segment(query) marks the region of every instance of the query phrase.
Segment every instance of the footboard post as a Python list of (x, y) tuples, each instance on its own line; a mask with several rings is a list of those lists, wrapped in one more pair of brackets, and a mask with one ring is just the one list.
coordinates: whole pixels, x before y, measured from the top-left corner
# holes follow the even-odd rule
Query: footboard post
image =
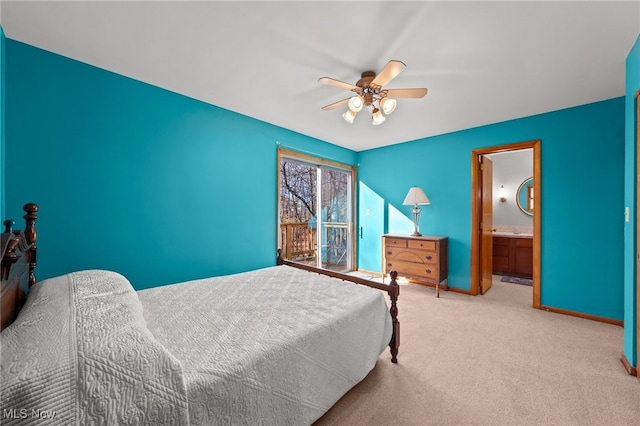
[(397, 363), (397, 356), (400, 343), (400, 324), (398, 318), (397, 300), (399, 295), (400, 289), (397, 280), (397, 271), (391, 271), (390, 276), (391, 280), (390, 287), (388, 291), (391, 303), (390, 309), (390, 313), (392, 320), (392, 336), (389, 345), (392, 358), (392, 363)]
[(29, 257), (29, 273), (28, 284), (30, 289), (36, 282), (36, 278), (34, 272), (37, 261), (37, 248), (36, 243), (37, 235), (35, 227), (35, 222), (38, 217), (36, 214), (39, 209), (38, 205), (34, 203), (27, 203), (22, 207), (26, 214), (23, 216), (26, 222), (24, 233), (26, 241), (30, 246), (28, 251)]

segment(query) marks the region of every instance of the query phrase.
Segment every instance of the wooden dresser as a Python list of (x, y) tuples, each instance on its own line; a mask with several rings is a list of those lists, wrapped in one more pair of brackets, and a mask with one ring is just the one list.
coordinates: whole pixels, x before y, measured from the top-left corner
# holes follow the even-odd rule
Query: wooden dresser
[(436, 290), (436, 296), (439, 297), (440, 284), (443, 283), (443, 288), (448, 291), (448, 237), (434, 236), (421, 236), (417, 237), (398, 235), (382, 235), (382, 250), (383, 274), (387, 274), (392, 270), (397, 271), (399, 275), (421, 284), (435, 286)]

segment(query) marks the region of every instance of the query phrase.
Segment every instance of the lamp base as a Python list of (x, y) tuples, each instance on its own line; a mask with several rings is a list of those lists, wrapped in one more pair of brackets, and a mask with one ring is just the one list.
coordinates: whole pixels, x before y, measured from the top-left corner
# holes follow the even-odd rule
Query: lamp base
[(414, 226), (414, 231), (412, 235), (413, 236), (421, 236), (421, 235), (419, 231), (419, 221), (420, 211), (421, 211), (420, 207), (416, 204), (413, 208), (412, 211)]

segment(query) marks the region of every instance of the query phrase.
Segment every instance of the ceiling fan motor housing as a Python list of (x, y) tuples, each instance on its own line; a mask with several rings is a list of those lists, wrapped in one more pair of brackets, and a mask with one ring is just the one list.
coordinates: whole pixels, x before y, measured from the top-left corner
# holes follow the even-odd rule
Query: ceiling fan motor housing
[(366, 71), (361, 74), (361, 79), (355, 84), (362, 89), (362, 96), (364, 100), (364, 104), (367, 106), (370, 106), (374, 100), (373, 96), (376, 92), (375, 88), (369, 86), (376, 76), (376, 73), (373, 71)]

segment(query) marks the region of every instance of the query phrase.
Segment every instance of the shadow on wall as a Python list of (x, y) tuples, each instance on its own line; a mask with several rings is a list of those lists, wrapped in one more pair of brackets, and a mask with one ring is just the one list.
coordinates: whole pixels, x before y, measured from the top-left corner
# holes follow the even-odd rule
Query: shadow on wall
[[(390, 233), (410, 235), (414, 231), (414, 226), (411, 213), (411, 206), (401, 206), (402, 210), (389, 203), (380, 195), (362, 182), (359, 182), (359, 212), (358, 223), (359, 227), (358, 240), (359, 245), (358, 256), (358, 269), (377, 272), (381, 270), (381, 235)], [(423, 206), (423, 210), (429, 206)]]

